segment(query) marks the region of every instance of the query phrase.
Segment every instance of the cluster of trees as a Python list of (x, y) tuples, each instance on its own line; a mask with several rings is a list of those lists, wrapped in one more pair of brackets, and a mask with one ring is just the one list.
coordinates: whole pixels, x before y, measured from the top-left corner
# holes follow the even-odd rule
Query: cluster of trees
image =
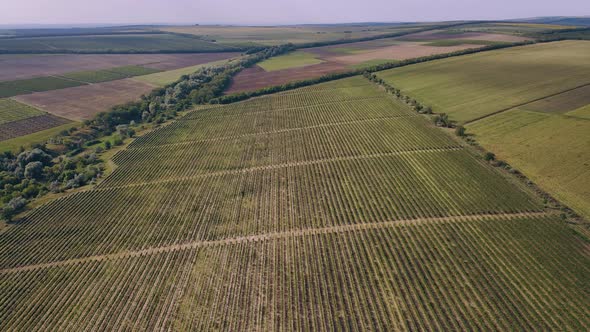
[(23, 151), (17, 154), (6, 152), (0, 155), (0, 198), (2, 202), (1, 215), (5, 220), (9, 220), (23, 209), (29, 200), (50, 192), (60, 192), (67, 189), (79, 187), (94, 181), (102, 175), (103, 169), (95, 154), (88, 154), (83, 156), (69, 157), (62, 155), (56, 156), (54, 152), (41, 146), (28, 151)]

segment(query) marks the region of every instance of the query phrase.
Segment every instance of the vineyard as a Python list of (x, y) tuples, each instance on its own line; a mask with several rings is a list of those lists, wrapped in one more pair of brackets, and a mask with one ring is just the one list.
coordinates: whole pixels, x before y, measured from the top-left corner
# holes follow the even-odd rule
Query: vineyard
[(177, 121), (146, 134), (114, 156), (115, 171), (95, 188), (71, 194), (36, 208), (0, 232), (0, 330), (167, 330), (190, 331), (229, 330), (589, 330), (590, 320), (585, 308), (590, 306), (590, 257), (587, 243), (560, 219), (545, 211), (539, 199), (512, 178), (493, 167), (398, 100), (361, 78), (356, 77), (217, 107), (196, 109)]

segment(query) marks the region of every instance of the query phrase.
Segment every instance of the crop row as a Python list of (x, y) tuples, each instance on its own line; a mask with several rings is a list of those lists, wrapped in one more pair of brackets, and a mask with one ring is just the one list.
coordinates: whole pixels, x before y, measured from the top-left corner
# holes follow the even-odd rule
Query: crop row
[(405, 223), (349, 232), (330, 232), (292, 236), (251, 242), (246, 241), (102, 261), (95, 261), (0, 275), (0, 330), (169, 330), (190, 331), (229, 330), (274, 330), (278, 331), (329, 330), (447, 330), (541, 330), (584, 331), (590, 328), (589, 306), (590, 260), (585, 253), (585, 244), (560, 221), (548, 218), (525, 218), (503, 219), (486, 218), (470, 222), (452, 221), (440, 223)]
[(235, 113), (232, 106), (225, 106), (212, 109), (194, 112), (188, 116), (158, 130), (152, 132), (135, 140), (128, 148), (134, 148), (199, 140), (250, 135), (283, 130), (350, 122), (390, 117), (414, 116), (405, 104), (390, 98), (384, 97), (309, 106), (302, 106), (297, 108), (241, 113)]
[(459, 146), (441, 131), (424, 128), (424, 119), (417, 117), (374, 119), (366, 121), (300, 129), (250, 136), (213, 140), (190, 142), (182, 144), (127, 150), (118, 153), (114, 159), (119, 168), (100, 185), (108, 187), (199, 175), (207, 173), (312, 161), (353, 157), (429, 149), (440, 149), (455, 148)]
[(50, 203), (33, 211), (16, 227), (11, 227), (0, 235), (0, 268), (19, 266), (103, 254), (205, 240), (217, 240), (243, 236), (331, 226), (382, 222), (403, 219), (536, 211), (541, 208), (530, 196), (520, 190), (489, 166), (485, 166), (465, 151), (443, 151), (334, 161), (205, 176), (191, 179), (82, 192)]

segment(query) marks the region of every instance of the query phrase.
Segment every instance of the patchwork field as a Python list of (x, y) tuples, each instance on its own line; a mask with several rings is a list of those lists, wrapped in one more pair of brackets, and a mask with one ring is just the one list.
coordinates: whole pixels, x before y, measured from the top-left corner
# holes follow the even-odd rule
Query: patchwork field
[(51, 115), (29, 106), (10, 99), (0, 99), (0, 141), (8, 140), (13, 138), (30, 134), (35, 132), (60, 126), (70, 122), (69, 120)]
[(374, 26), (370, 25), (320, 25), (265, 27), (216, 26), (201, 26), (167, 27), (162, 28), (163, 31), (170, 32), (196, 35), (223, 45), (238, 46), (242, 46), (279, 45), (287, 43), (292, 43), (296, 44), (357, 38), (368, 37), (399, 32), (410, 31), (428, 26), (428, 24), (394, 24), (386, 25), (382, 24)]
[(31, 117), (6, 123), (0, 125), (0, 141), (2, 141), (31, 134), (56, 127), (59, 127), (72, 122), (69, 120), (49, 114), (40, 115)]
[[(273, 58), (261, 63), (256, 67), (246, 69), (234, 77), (233, 82), (227, 92), (228, 94), (245, 91), (250, 91), (273, 85), (280, 85), (292, 81), (313, 78), (328, 74), (382, 63), (453, 52), (473, 48), (478, 48), (497, 42), (513, 42), (527, 40), (526, 38), (507, 35), (479, 33), (465, 33), (451, 34), (456, 38), (451, 40), (441, 40), (447, 35), (440, 35), (444, 32), (436, 30), (434, 32), (410, 34), (406, 36), (397, 38), (387, 38), (368, 41), (311, 48), (279, 57)], [(475, 40), (470, 38), (472, 37), (482, 38)]]
[(231, 58), (240, 54), (225, 52), (223, 53), (181, 54), (70, 54), (48, 55), (6, 55), (0, 56), (0, 81), (9, 81), (44, 76), (62, 75), (71, 72), (101, 70), (117, 67), (140, 65), (149, 68), (160, 70), (172, 70)]
[(200, 39), (173, 34), (161, 34), (123, 34), (101, 35), (34, 37), (0, 38), (0, 53), (28, 53), (32, 52), (43, 53), (111, 53), (140, 53), (211, 52), (231, 50), (237, 49), (226, 45), (221, 45)]
[(564, 223), (544, 213), (539, 200), (505, 174), (498, 171), (398, 101), (359, 76), (228, 105), (195, 110), (179, 120), (143, 136), (115, 156), (116, 170), (98, 186), (42, 205), (0, 233), (0, 328), (9, 330), (62, 329), (85, 330), (383, 330), (585, 330), (590, 328), (590, 318), (584, 313), (589, 304), (590, 258), (586, 243)]
[(469, 122), (489, 115), (495, 112), (525, 104), (555, 94), (579, 87), (590, 83), (590, 57), (586, 56), (590, 51), (590, 42), (582, 41), (564, 41), (532, 45), (434, 61), (378, 73), (378, 75), (394, 86), (423, 103), (432, 107), (435, 112), (445, 112), (458, 122)]
[(52, 91), (34, 93), (25, 95), (16, 96), (14, 99), (25, 104), (31, 105), (39, 109), (68, 119), (79, 120), (90, 119), (97, 113), (108, 110), (114, 106), (138, 99), (142, 95), (151, 92), (156, 86), (146, 83), (140, 82), (130, 79), (119, 80)]
[(590, 217), (590, 167), (588, 133), (590, 129), (586, 111), (580, 109), (590, 103), (590, 58), (586, 56), (590, 50), (590, 41), (564, 41), (513, 48), (430, 62), (387, 71), (377, 74), (394, 86), (423, 103), (432, 106), (435, 112), (444, 112), (460, 122), (468, 122), (468, 132), (474, 133), (478, 142), (529, 177), (542, 188), (585, 216)]
[(22, 104), (10, 99), (0, 99), (0, 125), (10, 122), (24, 119), (36, 116), (42, 115), (45, 113), (27, 105)]

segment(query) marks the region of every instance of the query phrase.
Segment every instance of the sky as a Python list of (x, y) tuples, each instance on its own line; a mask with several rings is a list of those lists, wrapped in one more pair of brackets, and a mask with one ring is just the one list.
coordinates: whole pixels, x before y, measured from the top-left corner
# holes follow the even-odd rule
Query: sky
[(252, 25), (361, 22), (395, 22), (494, 19), (525, 18), (543, 16), (590, 16), (590, 0), (396, 0), (0, 0), (0, 24), (5, 25), (30, 24), (132, 24), (153, 23), (192, 24), (232, 24)]

